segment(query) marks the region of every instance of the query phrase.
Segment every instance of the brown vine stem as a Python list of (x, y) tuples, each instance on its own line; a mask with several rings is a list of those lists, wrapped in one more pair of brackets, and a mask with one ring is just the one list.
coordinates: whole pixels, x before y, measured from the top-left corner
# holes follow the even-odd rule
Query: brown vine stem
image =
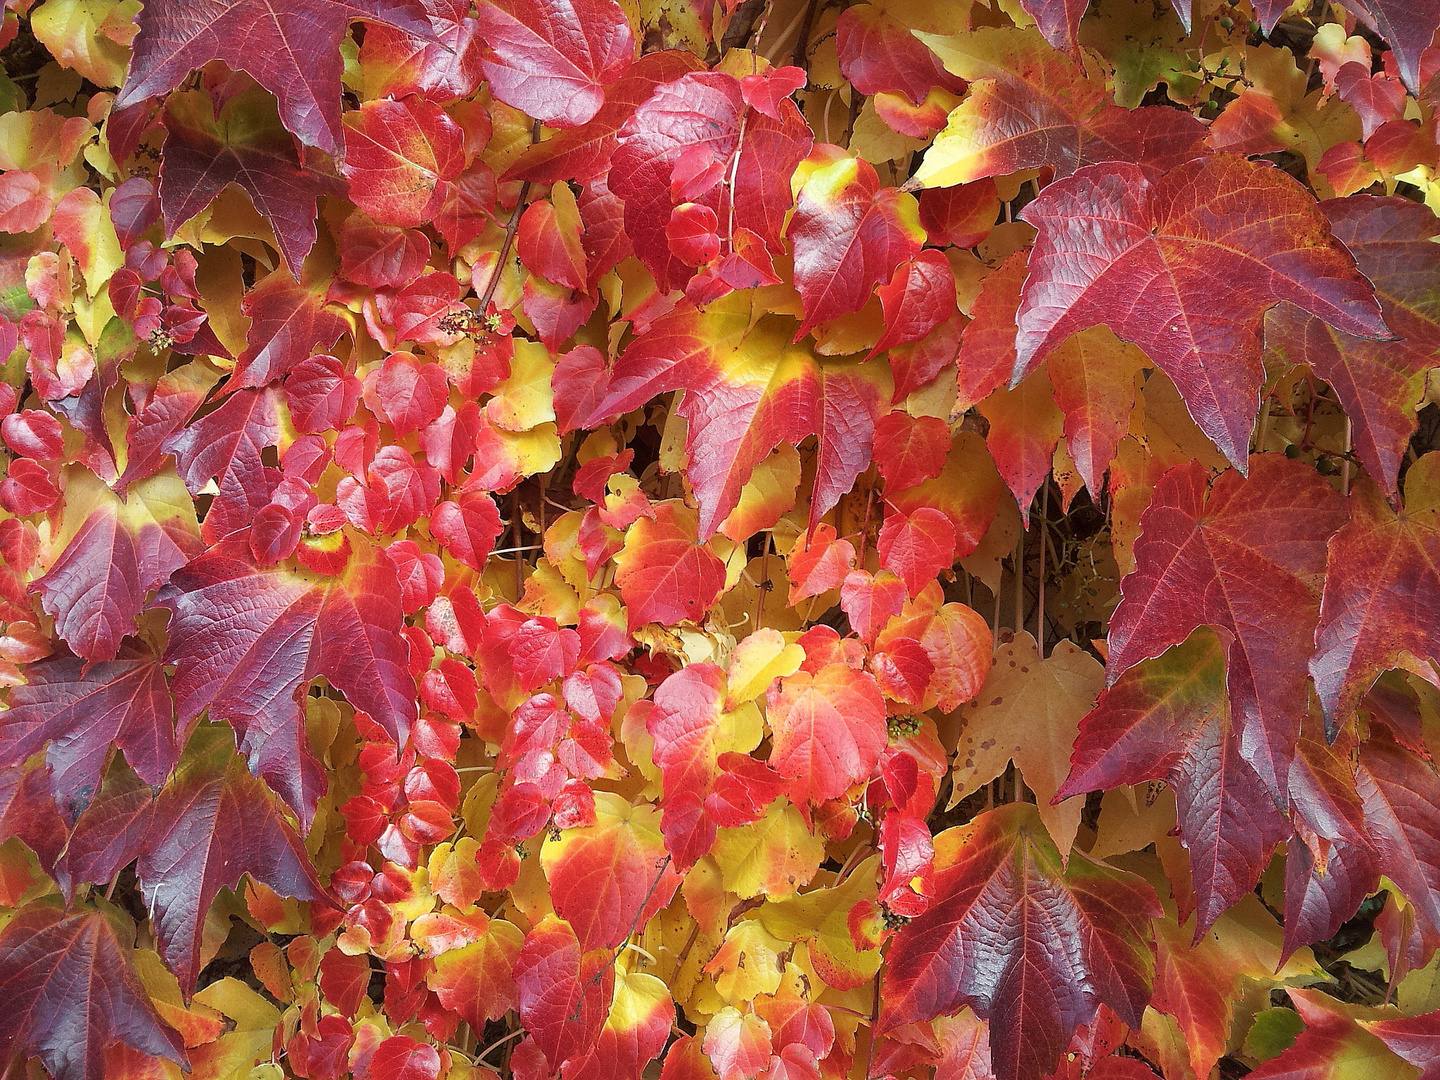
[(1345, 423), (1342, 466), (1341, 475), (1341, 494), (1348, 497), (1351, 485), (1352, 467), (1350, 457), (1353, 446), (1353, 427), (1352, 420), (1347, 416)]
[(1023, 585), (1024, 563), (1025, 531), (1023, 527), (1017, 541), (1014, 570), (1015, 584), (1015, 619), (1014, 632), (1018, 634), (1024, 631), (1024, 589)]
[(515, 564), (516, 603), (519, 603), (524, 594), (523, 561), (519, 553), (521, 546), (521, 534), (523, 526), (518, 488), (512, 495), (512, 508), (511, 521), (513, 545), (516, 549)]
[(1037, 647), (1037, 658), (1044, 660), (1045, 581), (1046, 577), (1046, 544), (1048, 525), (1048, 496), (1049, 484), (1047, 480), (1042, 486), (1039, 528), (1039, 559), (1036, 639)]
[(799, 35), (795, 49), (792, 55), (792, 65), (798, 67), (805, 68), (809, 46), (810, 35), (819, 4), (817, 0), (809, 0), (805, 10), (805, 16), (800, 28)]
[[(608, 961), (582, 986), (575, 1009), (566, 1022), (569, 1023), (577, 1020), (583, 1007), (586, 993), (617, 963), (619, 955), (625, 950), (626, 944), (622, 943), (612, 954)], [(668, 853), (660, 864), (655, 878), (647, 891), (626, 935), (626, 942), (634, 935), (642, 917), (672, 860)]]
[(494, 1041), (473, 1058), (473, 1064), (480, 1064), (490, 1053), (525, 1033), (525, 1028), (520, 1028)]
[[(514, 208), (508, 221), (496, 262), (479, 301), (479, 317), (484, 318), (500, 282), (506, 262), (513, 247), (520, 222), (531, 186), (531, 182), (527, 180), (521, 186)], [(536, 120), (532, 128), (531, 144), (538, 143), (541, 127), (540, 121)]]
[(876, 1035), (876, 1030), (881, 1004), (881, 984), (884, 968), (883, 960), (881, 966), (876, 973), (872, 1009), (870, 1017), (869, 1038), (867, 1050), (867, 1060), (864, 1075), (864, 1080), (870, 1080), (873, 1074), (873, 1069)]

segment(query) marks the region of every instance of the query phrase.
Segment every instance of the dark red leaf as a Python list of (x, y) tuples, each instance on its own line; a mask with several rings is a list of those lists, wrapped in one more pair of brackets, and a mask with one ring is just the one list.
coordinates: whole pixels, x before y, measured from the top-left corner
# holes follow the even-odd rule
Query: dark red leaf
[(161, 1021), (131, 964), (132, 941), (122, 939), (107, 913), (89, 908), (68, 916), (61, 908), (42, 901), (16, 913), (0, 936), (0, 995), (6, 1006), (0, 1013), (0, 1046), (7, 1056), (17, 1051), (37, 1057), (55, 1080), (102, 1080), (107, 1075), (105, 1048), (119, 1042), (141, 1053), (188, 1065), (180, 1036)]
[(1152, 890), (1143, 880), (1094, 862), (1075, 850), (1064, 865), (1033, 805), (1017, 802), (986, 812), (968, 824), (936, 835), (932, 907), (898, 931), (888, 954), (881, 1028), (952, 1014), (966, 1004), (990, 1024), (991, 1062), (998, 1080), (1039, 1080), (1050, 1072), (1077, 1028), (1093, 1021), (1101, 1004), (1110, 1006), (1128, 1025), (1137, 1026), (1151, 992), (1155, 961), (1150, 921), (1162, 911)]
[(127, 77), (115, 102), (118, 110), (179, 87), (190, 72), (218, 59), (233, 71), (244, 71), (278, 97), (280, 114), (285, 127), (307, 143), (334, 154), (341, 146), (341, 80), (343, 65), (340, 46), (351, 19), (365, 19), (393, 26), (428, 41), (436, 37), (421, 0), (288, 0), (282, 5), (270, 0), (151, 0), (136, 18), (139, 28)]
[(235, 754), (232, 733), (222, 726), (206, 728), (194, 735), (178, 770), (156, 800), (150, 833), (136, 870), (155, 930), (158, 949), (188, 993), (198, 978), (202, 928), (211, 904), (222, 888), (236, 889), (245, 873), (284, 896), (307, 900), (322, 900), (325, 896), (303, 845), (266, 786), (250, 774)]

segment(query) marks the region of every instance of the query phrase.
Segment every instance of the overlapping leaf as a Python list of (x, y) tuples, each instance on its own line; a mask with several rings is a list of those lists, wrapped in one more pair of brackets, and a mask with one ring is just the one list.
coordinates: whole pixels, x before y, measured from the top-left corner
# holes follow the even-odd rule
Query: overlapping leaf
[(884, 1022), (905, 1023), (952, 1013), (967, 1005), (989, 1022), (992, 1065), (999, 1080), (1038, 1080), (1050, 1071), (1078, 1026), (1092, 1022), (1103, 1003), (1128, 1023), (1137, 1024), (1151, 991), (1155, 960), (1149, 920), (1160, 913), (1154, 894), (1143, 880), (1073, 854), (1065, 867), (1032, 805), (1014, 804), (985, 813), (967, 825), (936, 836), (935, 900), (929, 910), (900, 930), (888, 956)]
[[(1259, 332), (1263, 312), (1283, 299), (1353, 335), (1370, 338), (1390, 337), (1369, 282), (1357, 272), (1351, 255), (1331, 237), (1323, 214), (1297, 182), (1269, 166), (1226, 154), (1181, 165), (1154, 180), (1138, 166), (1120, 163), (1089, 168), (1052, 185), (1024, 210), (1024, 218), (1039, 229), (1018, 317), (1016, 378), (1026, 374), (1075, 332), (1104, 323), (1122, 339), (1134, 342), (1175, 381), (1195, 421), (1239, 469), (1244, 467), (1262, 379)], [(1226, 283), (1219, 304), (1213, 284), (1221, 275)]]

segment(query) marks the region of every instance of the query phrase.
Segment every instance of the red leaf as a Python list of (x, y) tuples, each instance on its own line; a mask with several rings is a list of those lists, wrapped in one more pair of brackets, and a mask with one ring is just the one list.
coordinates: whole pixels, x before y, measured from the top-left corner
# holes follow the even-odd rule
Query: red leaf
[(522, 215), (516, 237), (516, 249), (522, 261), (531, 272), (557, 285), (574, 290), (586, 290), (588, 283), (586, 259), (581, 240), (581, 224), (574, 198), (567, 187), (560, 186), (555, 189), (554, 201), (542, 199), (531, 203)]
[(1379, 1038), (1392, 1052), (1421, 1070), (1418, 1080), (1437, 1080), (1440, 1076), (1440, 1012), (1432, 1012), (1417, 1016), (1363, 1023), (1366, 1029)]
[(1416, 212), (1419, 205), (1403, 199), (1360, 195), (1321, 203), (1336, 236), (1354, 256), (1358, 267), (1375, 287), (1385, 320), (1400, 340), (1380, 342), (1354, 337), (1288, 305), (1273, 309), (1266, 319), (1266, 347), (1272, 357), (1293, 363), (1304, 362), (1333, 387), (1354, 424), (1354, 448), (1370, 475), (1391, 495), (1395, 494), (1397, 473), (1416, 425), (1416, 407), (1424, 394), (1426, 370), (1435, 366), (1440, 344), (1440, 322), (1431, 306), (1431, 298), (1440, 286), (1440, 252), (1432, 241), (1440, 227), (1433, 214)]
[(931, 416), (913, 417), (903, 411), (897, 410), (885, 415), (876, 426), (874, 453), (875, 462), (885, 482), (887, 491), (902, 491), (940, 475), (950, 450), (950, 433), (948, 425), (941, 419)]
[(948, 260), (938, 251), (926, 250), (914, 257), (887, 283), (877, 290), (884, 316), (885, 329), (869, 356), (897, 345), (918, 341), (956, 312), (955, 277)]
[(657, 503), (655, 518), (642, 517), (629, 529), (623, 550), (614, 558), (619, 567), (615, 577), (628, 613), (630, 630), (650, 621), (671, 625), (686, 619), (699, 624), (725, 583), (724, 565), (709, 549), (696, 545), (693, 521), (674, 502)]
[(1049, 1073), (1079, 1026), (1093, 1022), (1101, 1004), (1112, 1007), (1124, 1022), (1136, 1027), (1150, 995), (1155, 965), (1150, 921), (1162, 913), (1152, 889), (1141, 879), (1093, 862), (1075, 850), (1065, 867), (1033, 805), (1018, 802), (986, 812), (965, 826), (944, 831), (935, 838), (934, 898), (929, 910), (899, 930), (889, 952), (881, 1028), (954, 1013), (966, 1004), (989, 1023), (992, 1064), (998, 1080), (1037, 1080)]
[(195, 734), (177, 772), (155, 801), (153, 825), (135, 871), (154, 925), (158, 949), (188, 993), (198, 978), (202, 928), (211, 904), (222, 888), (236, 889), (245, 873), (284, 896), (320, 901), (324, 895), (305, 849), (268, 790), (236, 759), (231, 732), (217, 726)]
[(1177, 166), (1205, 152), (1205, 127), (1187, 112), (1162, 106), (1127, 109), (1116, 106), (1098, 63), (1090, 54), (1082, 54), (1080, 64), (1053, 49), (1032, 31), (1012, 28), (981, 28), (965, 34), (931, 39), (949, 71), (970, 82), (968, 97), (949, 114), (947, 125), (930, 147), (915, 177), (929, 187), (961, 184), (1032, 168), (1053, 167), (1059, 177), (1096, 162), (1136, 162), (1149, 175)]
[(1420, 91), (1421, 59), (1423, 51), (1432, 45), (1437, 31), (1440, 27), (1440, 8), (1428, 3), (1414, 3), (1409, 0), (1353, 0), (1346, 6), (1365, 21), (1393, 49), (1403, 81), (1413, 94)]
[(67, 539), (62, 554), (32, 587), (41, 594), (43, 608), (55, 617), (56, 632), (79, 656), (96, 661), (112, 660), (119, 654), (122, 638), (136, 631), (136, 619), (146, 604), (147, 597), (202, 548), (187, 495), (173, 475), (153, 477), (132, 487), (124, 503), (89, 473), (77, 468), (69, 474), (66, 521), (56, 541)]
[(1440, 935), (1440, 812), (1440, 780), (1432, 765), (1398, 744), (1382, 728), (1375, 728), (1360, 751), (1356, 782), (1364, 810), (1366, 834), (1375, 852), (1376, 869), (1396, 883), (1415, 912), (1416, 925), (1431, 948)]
[[(1047, 187), (1021, 214), (1039, 230), (1018, 316), (1016, 382), (1076, 331), (1105, 322), (1121, 339), (1133, 341), (1174, 380), (1197, 423), (1239, 469), (1244, 467), (1262, 379), (1258, 333), (1265, 309), (1286, 300), (1352, 334), (1375, 338), (1388, 336), (1373, 291), (1343, 247), (1331, 238), (1322, 211), (1300, 184), (1271, 166), (1227, 154), (1184, 164), (1153, 182), (1137, 165), (1094, 166)], [(1227, 289), (1217, 296), (1212, 285), (1218, 273), (1224, 275)], [(1269, 212), (1256, 218), (1256, 199), (1264, 200)]]
[(71, 915), (42, 901), (15, 914), (0, 935), (0, 992), (7, 1004), (0, 1016), (0, 1046), (37, 1057), (55, 1080), (102, 1080), (106, 1076), (105, 1049), (119, 1042), (139, 1052), (188, 1066), (180, 1036), (161, 1021), (131, 964), (132, 942), (122, 941), (108, 915), (93, 908)]
[(820, 441), (810, 519), (812, 529), (869, 464), (874, 418), (880, 410), (880, 387), (870, 367), (843, 362), (818, 363), (808, 349), (786, 344), (788, 328), (776, 319), (751, 332), (749, 299), (737, 297), (715, 302), (703, 313), (684, 300), (631, 343), (614, 367), (605, 396), (590, 419), (591, 424), (639, 406), (657, 394), (683, 387), (687, 392), (679, 410), (687, 422), (687, 450), (692, 457), (688, 475), (701, 504), (700, 535), (708, 539), (735, 507), (743, 486), (762, 457), (782, 441), (797, 444), (813, 433)]
[(1423, 455), (1407, 473), (1405, 507), (1398, 513), (1390, 507), (1375, 484), (1362, 479), (1350, 496), (1350, 522), (1330, 539), (1324, 596), (1310, 669), (1329, 726), (1333, 729), (1345, 724), (1378, 675), (1389, 668), (1400, 666), (1406, 653), (1422, 660), (1440, 660), (1440, 633), (1434, 620), (1416, 615), (1440, 606), (1440, 524), (1436, 517), (1440, 492), (1440, 453)]
[(391, 353), (375, 371), (373, 379), (367, 378), (365, 389), (366, 404), (383, 419), (387, 420), (399, 437), (428, 426), (440, 416), (449, 400), (449, 387), (444, 370), (439, 364), (428, 362), (407, 353)]
[[(609, 175), (610, 190), (624, 201), (624, 225), (639, 256), (663, 290), (684, 286), (692, 270), (670, 254), (665, 230), (675, 206), (686, 201), (708, 205), (722, 224), (721, 241), (737, 241), (739, 230), (747, 229), (759, 236), (771, 253), (780, 252), (780, 229), (792, 202), (789, 179), (810, 150), (813, 136), (793, 102), (781, 101), (779, 121), (747, 109), (738, 78), (719, 71), (687, 74), (655, 90), (623, 125)], [(674, 194), (671, 181), (681, 172), (688, 177), (713, 177), (715, 183), (706, 190)]]
[(913, 34), (908, 26), (887, 14), (883, 8), (867, 4), (857, 4), (841, 13), (835, 28), (835, 46), (842, 73), (856, 91), (867, 96), (888, 92), (900, 92), (914, 105), (922, 104), (933, 87), (940, 86), (957, 93), (965, 89), (965, 82), (946, 71), (932, 50)]
[(658, 812), (646, 803), (635, 807), (619, 795), (599, 791), (595, 796), (595, 824), (565, 831), (558, 840), (547, 838), (540, 856), (556, 912), (571, 923), (583, 951), (616, 948), (634, 932), (642, 931), (649, 920), (669, 903), (682, 879), (665, 854)]
[(456, 4), (451, 0), (422, 0), (429, 11), (435, 39), (426, 40), (384, 25), (367, 27), (358, 60), (364, 76), (363, 98), (387, 97), (400, 98), (414, 93), (443, 105), (472, 95), (483, 78), (479, 26), (475, 19), (468, 17), (469, 4)]
[(232, 722), (252, 770), (285, 798), (307, 827), (326, 780), (306, 735), (300, 697), (311, 679), (322, 674), (399, 744), (416, 717), (414, 681), (408, 669), (408, 647), (399, 633), (402, 615), (395, 571), (381, 550), (360, 544), (342, 578), (330, 581), (295, 571), (260, 571), (232, 543), (215, 547), (173, 576), (173, 593), (165, 600), (172, 613), (170, 646), (165, 662), (178, 665), (172, 683), (181, 725), (189, 724), (207, 707), (212, 719)]
[(658, 87), (704, 67), (702, 62), (687, 50), (663, 50), (642, 55), (619, 80), (605, 88), (604, 102), (591, 120), (577, 127), (563, 128), (545, 140), (528, 148), (508, 171), (504, 178), (548, 184), (570, 180), (587, 180), (608, 172), (621, 128), (634, 112)]
[(628, 17), (614, 0), (504, 0), (480, 4), (477, 17), (488, 51), (482, 65), (494, 96), (506, 104), (555, 127), (573, 128), (593, 119), (605, 100), (604, 87), (625, 75), (635, 58), (635, 41)]
[(1021, 7), (1034, 18), (1041, 33), (1053, 47), (1075, 53), (1078, 49), (1078, 31), (1080, 21), (1088, 6), (1085, 0), (1021, 0)]
[(455, 499), (442, 502), (433, 511), (430, 521), (431, 532), (437, 541), (458, 560), (478, 572), (483, 571), (487, 558), (503, 528), (496, 505), (489, 494), (482, 492), (460, 493)]
[(357, 211), (349, 216), (341, 228), (338, 245), (341, 263), (341, 274), (345, 279), (369, 288), (403, 287), (413, 282), (424, 270), (431, 251), (429, 241), (422, 232), (375, 223)]
[(1070, 775), (1055, 796), (1055, 802), (1084, 792), (1165, 779), (1175, 788), (1179, 830), (1189, 854), (1198, 912), (1194, 938), (1199, 941), (1222, 912), (1252, 890), (1277, 844), (1291, 833), (1257, 773), (1241, 754), (1240, 740), (1233, 726), (1225, 689), (1225, 653), (1218, 635), (1203, 631), (1158, 657), (1128, 670), (1102, 694), (1094, 710), (1082, 719)]
[(1312, 627), (1320, 614), (1316, 589), (1323, 567), (1321, 551), (1330, 534), (1343, 523), (1344, 506), (1329, 484), (1308, 466), (1276, 455), (1255, 455), (1249, 480), (1229, 471), (1221, 475), (1206, 498), (1206, 470), (1197, 463), (1172, 469), (1158, 484), (1150, 506), (1141, 517), (1141, 534), (1134, 547), (1136, 570), (1121, 582), (1122, 598), (1110, 625), (1107, 677), (1111, 684), (1129, 667), (1183, 641), (1201, 624), (1226, 632), (1227, 677), (1233, 721), (1239, 734), (1242, 753), (1276, 797), (1283, 797), (1291, 758), (1305, 712), (1308, 689), (1305, 666), (1312, 650)]
[(27, 682), (10, 690), (7, 710), (0, 714), (0, 767), (16, 767), (44, 746), (51, 775), (51, 787), (72, 817), (96, 794), (112, 741), (117, 743), (133, 769), (151, 786), (162, 784), (178, 759), (172, 702), (163, 670), (155, 658), (126, 658), (96, 665), (64, 657), (39, 661), (26, 667)]
[(465, 164), (462, 129), (435, 103), (411, 97), (398, 101), (383, 99), (365, 102), (359, 111), (346, 116), (345, 155), (341, 170), (350, 185), (351, 196), (358, 208), (380, 223), (410, 228), (434, 220), (447, 194), (448, 182), (458, 177)]
[[(870, 162), (846, 156), (813, 172), (801, 187), (789, 233), (794, 246), (794, 281), (802, 300), (805, 318), (796, 334), (796, 341), (816, 324), (861, 309), (877, 286), (889, 280), (897, 267), (917, 254), (927, 238), (918, 218), (918, 204), (913, 196), (891, 187), (881, 188), (878, 175)], [(948, 314), (942, 307), (931, 326)]]
[(902, 578), (911, 597), (918, 596), (924, 586), (953, 565), (955, 553), (954, 529), (948, 516), (933, 507), (920, 507), (908, 515), (894, 512), (887, 515), (876, 543), (881, 566)]
[(803, 671), (779, 680), (767, 693), (767, 717), (774, 733), (770, 765), (789, 782), (787, 793), (800, 809), (842, 796), (851, 785), (869, 778), (886, 743), (885, 702), (873, 677), (842, 664), (830, 664), (813, 674)]
[(392, 1036), (381, 1041), (375, 1050), (364, 1073), (370, 1080), (438, 1080), (441, 1069), (441, 1058), (435, 1047), (406, 1036)]
[(251, 324), (246, 337), (246, 347), (238, 359), (229, 386), (233, 388), (261, 387), (286, 374), (315, 352), (329, 350), (348, 329), (345, 319), (337, 313), (325, 310), (323, 294), (278, 270), (268, 276), (247, 293), (241, 305), (242, 313), (250, 317)]
[(575, 933), (568, 923), (555, 916), (546, 916), (527, 934), (513, 971), (519, 992), (519, 1015), (526, 1029), (543, 1052), (553, 1072), (558, 1072), (563, 1061), (589, 1050), (608, 1012), (614, 973), (603, 952), (583, 957)]
[(283, 432), (284, 410), (280, 390), (270, 387), (259, 390), (242, 390), (231, 394), (216, 408), (165, 440), (162, 450), (174, 455), (181, 478), (192, 495), (200, 495), (212, 481), (219, 490), (206, 516), (205, 536), (216, 540), (248, 525), (259, 510), (269, 502), (275, 482), (263, 461), (264, 451), (279, 444)]
[(280, 7), (268, 0), (215, 0), (197, 5), (186, 0), (152, 0), (136, 18), (139, 28), (129, 69), (115, 106), (118, 110), (177, 88), (192, 71), (218, 59), (233, 71), (246, 72), (277, 97), (284, 126), (304, 142), (333, 154), (339, 150), (341, 139), (341, 42), (352, 19), (365, 19), (390, 25), (428, 41), (436, 38), (421, 0), (293, 0)]
[(272, 227), (280, 251), (292, 275), (299, 279), (303, 261), (316, 240), (316, 206), (318, 195), (338, 186), (333, 178), (327, 179), (296, 156), (294, 140), (275, 117), (269, 96), (260, 91), (245, 92), (226, 99), (216, 118), (216, 108), (205, 94), (191, 91), (170, 95), (165, 104), (164, 121), (167, 134), (161, 153), (159, 195), (167, 236), (206, 207), (231, 182), (240, 186)]
[(986, 178), (972, 183), (926, 189), (919, 195), (919, 217), (932, 245), (968, 248), (977, 246), (991, 233), (999, 215), (1000, 207), (993, 179)]

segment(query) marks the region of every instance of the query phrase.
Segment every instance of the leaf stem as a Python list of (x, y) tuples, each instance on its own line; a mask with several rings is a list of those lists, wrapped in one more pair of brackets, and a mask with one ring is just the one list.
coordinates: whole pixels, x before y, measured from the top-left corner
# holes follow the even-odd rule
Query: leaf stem
[(870, 1080), (873, 1073), (876, 1033), (881, 1005), (881, 984), (884, 968), (883, 960), (881, 966), (876, 973), (872, 1009), (870, 1017), (869, 1037), (866, 1066), (864, 1074), (864, 1080)]
[(490, 1053), (525, 1033), (525, 1028), (520, 1028), (496, 1040), (490, 1044), (473, 1058), (473, 1064), (480, 1064)]
[[(479, 314), (483, 319), (498, 287), (504, 268), (514, 243), (520, 222), (532, 184), (528, 180), (522, 183), (514, 208), (509, 219), (496, 262), (479, 301)], [(541, 126), (540, 120), (536, 120), (532, 128), (532, 145), (538, 142)]]
[(808, 0), (795, 49), (793, 53), (791, 62), (793, 66), (805, 68), (809, 46), (809, 39), (818, 7), (818, 0)]
[(1048, 478), (1042, 486), (1039, 528), (1039, 562), (1036, 641), (1037, 645), (1037, 658), (1044, 660), (1045, 584), (1046, 574), (1046, 535), (1048, 527), (1048, 500), (1049, 482)]

